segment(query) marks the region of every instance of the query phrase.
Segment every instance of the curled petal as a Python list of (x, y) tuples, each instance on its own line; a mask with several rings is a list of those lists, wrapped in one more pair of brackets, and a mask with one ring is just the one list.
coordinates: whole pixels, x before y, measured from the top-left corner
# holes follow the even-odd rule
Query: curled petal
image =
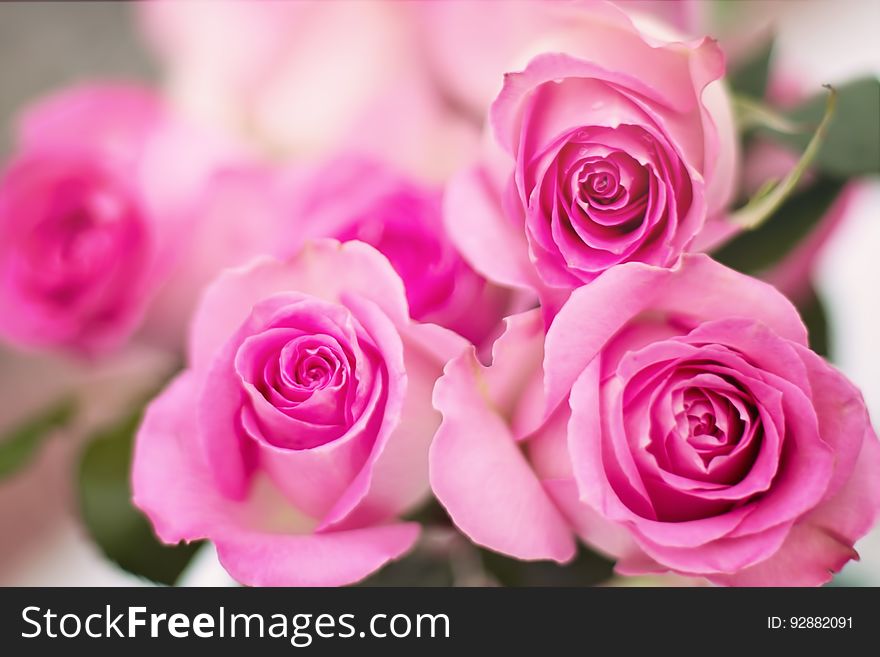
[(553, 559), (564, 563), (574, 555), (575, 545), (567, 524), (546, 493), (520, 450), (503, 419), (496, 414), (482, 379), (484, 370), (472, 352), (458, 357), (449, 363), (435, 388), (434, 404), (444, 417), (430, 450), (430, 475), (432, 488), (459, 528), (476, 543), (522, 559)]
[(727, 317), (747, 317), (764, 323), (782, 338), (806, 345), (806, 330), (796, 310), (789, 301), (770, 285), (734, 271), (702, 255), (686, 255), (675, 269), (663, 269), (635, 263), (624, 264), (605, 272), (589, 285), (575, 290), (553, 321), (548, 331), (545, 347), (544, 369), (548, 413), (564, 399), (579, 374), (625, 324), (645, 310), (660, 313), (695, 326), (703, 321)]

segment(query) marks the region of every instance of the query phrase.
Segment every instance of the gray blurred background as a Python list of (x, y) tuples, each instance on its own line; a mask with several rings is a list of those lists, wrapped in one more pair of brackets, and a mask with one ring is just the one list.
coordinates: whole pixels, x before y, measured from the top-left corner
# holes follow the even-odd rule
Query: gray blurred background
[(123, 2), (42, 2), (38, 1), (16, 2), (0, 1), (0, 153), (6, 153), (11, 146), (11, 120), (24, 103), (60, 86), (92, 78), (155, 79), (157, 70), (140, 43), (134, 28), (132, 3)]

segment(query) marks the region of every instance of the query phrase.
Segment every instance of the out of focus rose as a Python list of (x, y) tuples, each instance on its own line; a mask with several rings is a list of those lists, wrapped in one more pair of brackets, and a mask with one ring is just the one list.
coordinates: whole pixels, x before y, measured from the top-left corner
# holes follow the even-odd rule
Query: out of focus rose
[(375, 159), (347, 153), (307, 166), (276, 166), (253, 162), (220, 170), (207, 181), (192, 208), (194, 230), (185, 242), (187, 255), (176, 268), (171, 283), (162, 289), (147, 324), (152, 334), (163, 330), (177, 334), (191, 311), (199, 292), (225, 266), (240, 265), (258, 254), (291, 257), (310, 239), (329, 237), (342, 241), (357, 240), (371, 244), (387, 257), (404, 283), (412, 318), (450, 328), (480, 346), (500, 327), (500, 319), (514, 306), (511, 292), (487, 282), (464, 261), (446, 234), (442, 220), (440, 188), (416, 180)]
[(447, 223), (453, 238), (471, 263), (493, 281), (529, 289), (565, 291), (591, 281), (610, 266), (633, 261), (669, 267), (713, 226), (707, 226), (724, 211), (734, 188), (737, 156), (736, 137), (728, 100), (720, 79), (724, 71), (724, 57), (711, 38), (689, 43), (661, 39), (637, 28), (623, 12), (609, 4), (592, 4), (573, 15), (566, 31), (555, 35), (522, 71), (508, 74), (489, 114), (494, 140), (481, 161), (453, 178), (446, 198)]
[[(122, 85), (87, 85), (64, 90), (28, 108), (21, 116), (15, 151), (0, 181), (0, 335), (20, 346), (52, 347), (84, 354), (100, 353), (121, 344), (137, 327), (151, 298), (164, 281), (179, 255), (179, 236), (187, 230), (187, 204), (191, 190), (206, 176), (213, 160), (213, 149), (180, 124), (147, 89)], [(189, 139), (186, 149), (180, 150), (180, 139)]]
[(289, 245), (286, 251), (295, 252), (307, 238), (333, 237), (342, 241), (359, 240), (372, 245), (387, 257), (404, 283), (411, 315), (415, 320), (435, 323), (453, 330), (478, 345), (482, 344), (499, 325), (510, 304), (511, 293), (489, 283), (464, 261), (446, 234), (442, 219), (440, 189), (417, 181), (375, 160), (345, 154), (298, 174), (287, 191), (288, 202), (282, 211), (289, 223), (280, 231)]
[(296, 257), (285, 261), (261, 259), (244, 268), (225, 271), (207, 290), (192, 325), (188, 367), (149, 407), (137, 437), (133, 469), (134, 501), (150, 518), (159, 537), (168, 542), (208, 538), (216, 544), (220, 560), (234, 578), (251, 585), (339, 585), (356, 581), (409, 549), (418, 535), (418, 524), (398, 520), (427, 494), (427, 449), (441, 418), (431, 405), (431, 390), (446, 361), (464, 349), (465, 341), (447, 329), (410, 321), (403, 285), (385, 257), (363, 242), (310, 241)]
[(435, 390), (435, 404), (444, 418), (431, 449), (431, 484), (457, 525), (476, 542), (521, 558), (569, 559), (573, 553), (572, 533), (618, 559), (617, 570), (631, 574), (669, 570), (732, 585), (817, 585), (825, 582), (856, 554), (852, 545), (870, 529), (880, 509), (880, 448), (860, 394), (845, 377), (808, 349), (806, 331), (793, 306), (771, 286), (728, 269), (702, 255), (686, 255), (675, 270), (630, 263), (609, 270), (589, 285), (575, 290), (544, 335), (537, 311), (510, 318), (506, 334), (496, 343), (492, 366), (484, 369), (469, 353), (451, 361)]
[(422, 69), (412, 19), (415, 7), (405, 3), (366, 0), (241, 2), (229, 0), (208, 3), (160, 1), (139, 3), (141, 24), (148, 41), (165, 63), (170, 96), (191, 115), (259, 144), (272, 153), (307, 157), (331, 149), (353, 149), (382, 157), (421, 176), (436, 180), (447, 176), (473, 148), (477, 129), (449, 107)]

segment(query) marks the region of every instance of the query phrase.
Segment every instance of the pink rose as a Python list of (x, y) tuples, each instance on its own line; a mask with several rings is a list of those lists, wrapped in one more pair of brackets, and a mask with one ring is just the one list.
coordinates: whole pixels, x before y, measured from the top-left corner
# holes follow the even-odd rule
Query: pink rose
[(16, 345), (58, 348), (91, 355), (119, 345), (138, 325), (148, 301), (178, 256), (174, 236), (181, 230), (184, 190), (204, 170), (200, 143), (192, 142), (189, 154), (168, 158), (171, 134), (178, 137), (184, 132), (165, 111), (158, 99), (140, 87), (117, 85), (86, 85), (62, 91), (29, 108), (21, 117), (15, 153), (0, 181), (0, 335)]
[(569, 559), (574, 552), (573, 533), (618, 559), (617, 570), (630, 574), (670, 570), (729, 585), (816, 585), (825, 582), (849, 560), (857, 557), (852, 544), (870, 529), (880, 508), (880, 449), (860, 394), (842, 375), (807, 348), (806, 330), (792, 305), (771, 286), (728, 269), (705, 256), (689, 255), (673, 270), (632, 263), (615, 267), (572, 293), (544, 336), (537, 311), (510, 318), (506, 334), (496, 342), (492, 367), (483, 367), (468, 353), (450, 362), (435, 389), (435, 404), (444, 417), (431, 449), (431, 483), (458, 526), (476, 542), (521, 558)]
[(491, 280), (522, 288), (561, 293), (588, 282), (613, 265), (633, 261), (672, 267), (681, 253), (698, 247), (697, 238), (708, 229), (705, 221), (723, 211), (735, 186), (736, 137), (728, 100), (719, 80), (724, 71), (724, 57), (711, 38), (693, 43), (669, 42), (639, 31), (623, 12), (609, 4), (595, 4), (579, 13), (567, 32), (558, 35), (520, 72), (506, 74), (502, 90), (490, 109), (490, 121), (495, 142), (481, 161), (452, 179), (446, 200), (449, 231), (467, 259)]
[(427, 449), (440, 418), (431, 405), (430, 391), (445, 362), (465, 347), (461, 337), (434, 325), (411, 322), (402, 283), (384, 257), (364, 243), (322, 240), (308, 243), (296, 257), (287, 261), (262, 259), (249, 266), (224, 273), (207, 289), (192, 324), (188, 368), (150, 405), (137, 437), (133, 468), (134, 503), (147, 514), (160, 538), (168, 543), (207, 538), (215, 543), (221, 562), (235, 579), (251, 585), (337, 585), (355, 582), (410, 549), (418, 534), (418, 524), (397, 520), (427, 494)]
[(482, 344), (499, 325), (510, 301), (509, 292), (488, 283), (464, 261), (446, 234), (442, 219), (440, 189), (408, 178), (376, 160), (347, 155), (338, 157), (298, 176), (288, 190), (289, 202), (282, 212), (291, 222), (283, 231), (294, 243), (287, 251), (295, 252), (306, 238), (331, 237), (344, 241), (355, 239), (371, 244), (387, 257), (404, 283), (411, 315), (416, 320), (435, 323), (453, 330), (476, 344)]

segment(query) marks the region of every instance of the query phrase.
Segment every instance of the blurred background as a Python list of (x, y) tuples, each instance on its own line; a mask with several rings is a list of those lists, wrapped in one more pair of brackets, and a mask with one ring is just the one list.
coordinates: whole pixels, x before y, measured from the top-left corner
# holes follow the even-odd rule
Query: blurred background
[[(0, 479), (0, 585), (121, 585), (149, 583), (119, 567), (98, 548), (83, 524), (77, 481), (82, 472), (80, 458), (87, 443), (172, 369), (176, 356), (143, 344), (135, 344), (109, 359), (90, 366), (60, 357), (18, 352), (0, 346), (0, 436), (74, 388), (81, 410), (74, 421), (51, 434), (30, 457), (28, 466)], [(178, 82), (166, 74), (154, 41), (147, 41), (141, 13), (133, 2), (0, 2), (0, 158), (5, 159), (12, 145), (14, 118), (23, 106), (51, 90), (77, 82), (98, 79), (132, 79), (173, 89)], [(841, 84), (856, 77), (880, 75), (880, 45), (876, 33), (880, 20), (880, 3), (875, 0), (810, 0), (705, 2), (631, 3), (658, 15), (681, 12), (678, 29), (716, 36), (728, 54), (731, 69), (749, 60), (773, 36), (767, 93), (784, 106), (787, 97), (812, 95), (824, 83)], [(793, 275), (809, 279), (823, 310), (829, 358), (862, 389), (875, 424), (880, 416), (880, 341), (876, 340), (880, 316), (880, 182), (875, 175), (852, 184), (845, 210), (820, 242), (807, 270), (799, 270)], [(848, 565), (835, 584), (880, 586), (880, 530), (857, 545), (862, 561)], [(188, 583), (227, 583), (208, 550), (202, 552), (183, 577)], [(750, 163), (747, 155), (745, 179), (754, 174), (770, 155), (758, 152)], [(99, 482), (108, 496), (118, 492), (118, 481)], [(559, 583), (557, 574), (537, 583)]]

